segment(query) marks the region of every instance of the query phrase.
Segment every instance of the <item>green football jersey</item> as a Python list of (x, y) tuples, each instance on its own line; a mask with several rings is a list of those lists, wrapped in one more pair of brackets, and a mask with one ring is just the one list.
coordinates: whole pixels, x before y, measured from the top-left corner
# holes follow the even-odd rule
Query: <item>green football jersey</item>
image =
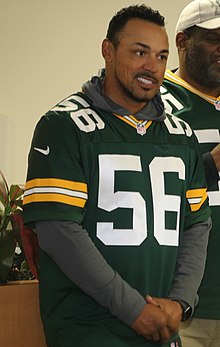
[[(110, 265), (133, 287), (145, 297), (147, 294), (160, 297), (168, 297), (174, 274), (178, 248), (184, 230), (207, 219), (210, 213), (209, 209), (202, 163), (196, 138), (187, 123), (169, 114), (164, 121), (139, 121), (134, 117), (115, 114), (94, 107), (86, 96), (78, 92), (62, 102), (41, 118), (35, 130), (29, 157), (29, 166), (24, 199), (24, 216), (27, 223), (43, 220), (66, 220), (80, 223), (88, 232), (95, 245)], [(104, 347), (124, 347), (143, 346), (152, 347), (156, 344), (145, 340), (81, 290), (68, 279), (47, 254), (40, 252), (40, 283), (41, 313), (48, 342), (50, 346)], [(170, 346), (179, 346), (171, 341)]]
[[(220, 98), (216, 98), (206, 95), (194, 88), (169, 70), (165, 74), (164, 86), (161, 88), (162, 98), (166, 106), (167, 111), (172, 113), (189, 123), (197, 135), (202, 153), (209, 151), (215, 147), (220, 141)], [(208, 254), (205, 273), (203, 279), (199, 292), (199, 303), (195, 310), (194, 316), (199, 318), (210, 319), (220, 319), (220, 269), (218, 264), (220, 263), (220, 254), (219, 250), (220, 240), (220, 221), (219, 217), (220, 209), (220, 181), (209, 187), (209, 203), (211, 207), (213, 226), (210, 235), (208, 249)]]

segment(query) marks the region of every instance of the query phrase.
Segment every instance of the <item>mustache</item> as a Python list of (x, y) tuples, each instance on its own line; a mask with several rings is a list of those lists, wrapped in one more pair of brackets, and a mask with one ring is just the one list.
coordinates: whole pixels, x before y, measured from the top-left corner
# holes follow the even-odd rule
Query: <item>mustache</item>
[(137, 77), (144, 78), (148, 78), (154, 82), (154, 83), (158, 84), (159, 82), (157, 78), (155, 76), (151, 71), (145, 71), (143, 72), (138, 72), (135, 76), (135, 78), (139, 78)]
[(211, 58), (210, 60), (213, 62), (220, 61), (220, 54), (214, 54)]

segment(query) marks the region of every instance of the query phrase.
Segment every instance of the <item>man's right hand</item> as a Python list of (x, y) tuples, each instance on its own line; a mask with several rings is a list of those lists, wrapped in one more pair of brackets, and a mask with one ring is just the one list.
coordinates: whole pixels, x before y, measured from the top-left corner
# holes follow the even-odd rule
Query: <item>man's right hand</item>
[(176, 331), (176, 326), (173, 321), (171, 317), (166, 313), (160, 305), (156, 306), (150, 304), (146, 304), (144, 308), (140, 314), (136, 319), (131, 325), (132, 329), (139, 335), (143, 336), (148, 340), (156, 341), (160, 341), (162, 343), (166, 343), (170, 338)]

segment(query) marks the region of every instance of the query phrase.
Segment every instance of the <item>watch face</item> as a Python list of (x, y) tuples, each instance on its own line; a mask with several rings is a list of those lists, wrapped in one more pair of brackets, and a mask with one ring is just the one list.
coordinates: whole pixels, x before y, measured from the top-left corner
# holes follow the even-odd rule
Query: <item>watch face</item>
[(188, 320), (191, 316), (192, 312), (192, 309), (189, 305), (183, 312), (182, 321), (184, 321)]

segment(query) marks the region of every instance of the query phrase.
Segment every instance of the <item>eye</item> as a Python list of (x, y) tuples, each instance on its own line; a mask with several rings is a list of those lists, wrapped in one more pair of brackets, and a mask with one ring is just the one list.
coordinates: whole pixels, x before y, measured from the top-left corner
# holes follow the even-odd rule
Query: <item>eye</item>
[(144, 56), (145, 55), (145, 51), (141, 50), (137, 51), (136, 50), (136, 55), (140, 56)]
[(165, 55), (160, 55), (158, 56), (159, 60), (163, 61), (167, 61), (168, 57)]
[(219, 45), (219, 39), (217, 38), (212, 38), (208, 40), (208, 44), (210, 41), (211, 43)]

